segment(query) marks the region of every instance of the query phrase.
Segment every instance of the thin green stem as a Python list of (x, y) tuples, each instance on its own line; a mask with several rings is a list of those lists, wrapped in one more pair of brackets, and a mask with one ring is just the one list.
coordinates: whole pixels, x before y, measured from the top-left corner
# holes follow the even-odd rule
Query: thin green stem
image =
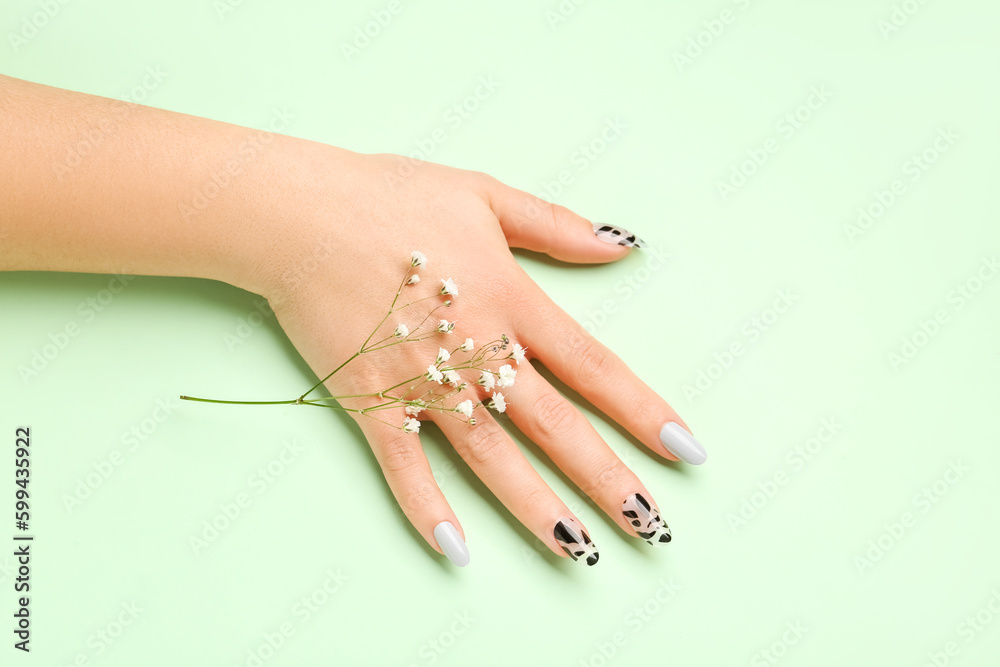
[(270, 405), (293, 404), (301, 402), (294, 399), (290, 400), (274, 401), (244, 401), (222, 400), (194, 397), (181, 395), (179, 399), (200, 402), (226, 404), (257, 405)]
[(350, 362), (361, 354), (361, 352), (357, 352), (345, 361), (342, 363), (324, 378), (311, 387), (308, 391), (301, 395), (298, 400), (301, 401), (309, 394), (320, 386), (326, 381)]

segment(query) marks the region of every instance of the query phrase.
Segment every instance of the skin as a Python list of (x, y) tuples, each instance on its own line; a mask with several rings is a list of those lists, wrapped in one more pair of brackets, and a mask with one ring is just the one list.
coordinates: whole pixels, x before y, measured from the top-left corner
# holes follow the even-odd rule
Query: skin
[[(674, 410), (623, 363), (555, 304), (516, 263), (509, 248), (531, 249), (570, 263), (600, 263), (618, 260), (631, 250), (599, 241), (587, 219), (503, 184), (485, 174), (425, 163), (400, 182), (387, 184), (386, 174), (398, 175), (399, 156), (358, 154), (323, 144), (35, 84), (0, 75), (0, 186), (0, 270), (37, 270), (198, 277), (223, 281), (266, 297), (285, 332), (320, 379), (353, 354), (382, 317), (415, 248), (429, 257), (422, 284), (405, 288), (422, 297), (437, 292), (440, 278), (453, 277), (461, 291), (441, 316), (459, 322), (457, 332), (359, 357), (325, 384), (332, 396), (371, 393), (422, 372), (441, 346), (453, 349), (469, 336), (481, 344), (505, 334), (659, 456), (676, 461), (660, 444), (659, 430), (669, 420), (684, 425)], [(622, 500), (638, 491), (653, 503), (653, 496), (616, 456), (585, 417), (525, 361), (508, 395), (510, 419), (629, 535), (636, 534), (621, 513)], [(556, 555), (567, 556), (552, 537), (556, 520), (573, 516), (484, 407), (478, 407), (474, 427), (440, 411), (420, 414), (436, 423), (461, 456), (504, 505)], [(370, 445), (398, 502), (419, 533), (440, 553), (432, 529), (449, 520), (465, 538), (460, 522), (435, 482), (417, 435), (352, 412)], [(212, 187), (212, 176), (235, 163), (225, 187)], [(389, 424), (401, 424), (405, 415), (401, 408), (378, 413)], [(84, 140), (92, 144), (78, 162), (66, 152)], [(489, 398), (475, 383), (466, 393), (475, 401)], [(373, 405), (372, 399), (343, 400), (343, 407)]]

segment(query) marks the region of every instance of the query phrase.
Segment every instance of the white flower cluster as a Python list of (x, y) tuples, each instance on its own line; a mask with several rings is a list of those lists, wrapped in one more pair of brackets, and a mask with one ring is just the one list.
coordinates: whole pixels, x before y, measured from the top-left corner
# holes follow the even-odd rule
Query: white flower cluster
[[(458, 348), (450, 351), (440, 346), (433, 363), (429, 364), (417, 385), (411, 386), (411, 391), (424, 382), (451, 388), (442, 392), (433, 388), (423, 393), (427, 400), (423, 398), (408, 400), (404, 396), (396, 400), (405, 405), (406, 416), (401, 427), (404, 432), (419, 433), (418, 415), (426, 409), (435, 409), (463, 416), (471, 425), (477, 423), (473, 416), (474, 410), (479, 407), (487, 407), (501, 413), (507, 409), (506, 396), (495, 389), (507, 389), (514, 385), (518, 371), (509, 364), (503, 364), (497, 371), (481, 368), (485, 363), (496, 358), (499, 351), (507, 349), (510, 340), (504, 335), (500, 341), (496, 341), (477, 351), (473, 338), (466, 338)], [(478, 370), (480, 374), (476, 383), (490, 394), (486, 403), (466, 398), (449, 409), (440, 404), (442, 400), (466, 389), (469, 385), (464, 381), (459, 370)], [(442, 279), (438, 295), (449, 297), (459, 295), (458, 286), (452, 278)], [(422, 340), (423, 336), (414, 336), (405, 323), (400, 322), (392, 334), (402, 342), (406, 340)], [(512, 350), (504, 359), (513, 359), (517, 365), (525, 360), (525, 348), (515, 343)], [(445, 319), (439, 319), (435, 328), (435, 333), (450, 334), (454, 331), (456, 323)], [(419, 251), (412, 251), (409, 266), (419, 269), (427, 265), (427, 257)], [(471, 358), (446, 366), (448, 362), (453, 361), (453, 355), (459, 351), (473, 353)], [(403, 285), (414, 285), (420, 282), (420, 276), (414, 272), (404, 279)], [(450, 298), (441, 304), (446, 307), (451, 305)]]

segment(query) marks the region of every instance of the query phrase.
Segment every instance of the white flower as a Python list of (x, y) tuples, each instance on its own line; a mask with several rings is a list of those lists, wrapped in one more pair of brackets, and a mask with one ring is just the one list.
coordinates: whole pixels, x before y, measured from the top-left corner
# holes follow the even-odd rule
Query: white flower
[(499, 413), (503, 413), (506, 409), (507, 405), (504, 397), (502, 393), (497, 392), (493, 394), (492, 399), (489, 404), (489, 407), (493, 408)]
[(426, 376), (427, 380), (435, 381), (440, 384), (444, 376), (441, 372), (434, 364), (428, 366)]
[(477, 383), (481, 385), (488, 391), (492, 389), (495, 382), (495, 378), (493, 373), (489, 371), (484, 370), (481, 375)]
[(413, 251), (411, 254), (411, 266), (419, 268), (424, 267), (427, 261), (426, 256), (422, 253), (418, 251)]
[(412, 404), (406, 406), (404, 411), (408, 415), (412, 416), (416, 416), (425, 409), (422, 405)]
[(470, 351), (474, 349), (474, 342), (472, 338), (466, 338), (462, 345), (461, 345), (460, 349), (464, 351)]
[(405, 324), (401, 323), (394, 329), (394, 336), (399, 337), (397, 338), (402, 338), (406, 337), (409, 333), (408, 327)]
[(511, 353), (510, 357), (514, 359), (518, 364), (525, 360), (525, 348), (518, 344), (515, 344)]
[(457, 386), (461, 380), (460, 375), (456, 371), (452, 370), (445, 370), (444, 373), (445, 383), (453, 386)]
[(421, 277), (417, 274), (413, 274), (407, 279), (406, 284), (409, 285), (413, 285), (419, 282)]
[(402, 430), (407, 433), (418, 433), (420, 428), (420, 422), (412, 417), (406, 417), (403, 422)]
[(499, 377), (497, 381), (497, 386), (501, 388), (505, 388), (513, 386), (517, 372), (509, 365), (504, 365), (499, 368)]
[(473, 402), (470, 400), (466, 400), (459, 403), (455, 406), (455, 410), (459, 412), (470, 419), (473, 411)]
[(455, 324), (454, 322), (448, 322), (447, 320), (441, 319), (437, 327), (437, 331), (443, 333), (451, 333), (454, 328)]
[(438, 354), (436, 358), (435, 364), (438, 365), (450, 359), (450, 353), (443, 348), (439, 348)]
[(440, 295), (457, 295), (457, 286), (451, 278), (447, 279), (442, 279), (442, 287), (440, 291)]

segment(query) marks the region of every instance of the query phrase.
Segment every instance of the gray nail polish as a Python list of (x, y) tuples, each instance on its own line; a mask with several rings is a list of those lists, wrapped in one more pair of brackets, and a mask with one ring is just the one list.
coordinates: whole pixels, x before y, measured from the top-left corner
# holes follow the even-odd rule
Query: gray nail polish
[(467, 547), (457, 529), (449, 521), (443, 521), (436, 526), (433, 532), (438, 545), (453, 564), (460, 567), (464, 567), (470, 563), (470, 555)]
[(633, 493), (623, 501), (622, 511), (623, 515), (640, 537), (644, 539), (652, 546), (661, 546), (671, 541), (672, 537), (670, 529), (661, 517), (656, 507), (652, 505), (640, 493)]
[(644, 248), (647, 244), (635, 235), (620, 227), (604, 223), (593, 223), (593, 229), (598, 238), (603, 241), (610, 244), (639, 248)]
[(686, 430), (679, 424), (675, 422), (666, 422), (660, 432), (660, 440), (664, 448), (681, 460), (689, 464), (698, 465), (704, 463), (707, 458), (707, 454), (703, 446)]

